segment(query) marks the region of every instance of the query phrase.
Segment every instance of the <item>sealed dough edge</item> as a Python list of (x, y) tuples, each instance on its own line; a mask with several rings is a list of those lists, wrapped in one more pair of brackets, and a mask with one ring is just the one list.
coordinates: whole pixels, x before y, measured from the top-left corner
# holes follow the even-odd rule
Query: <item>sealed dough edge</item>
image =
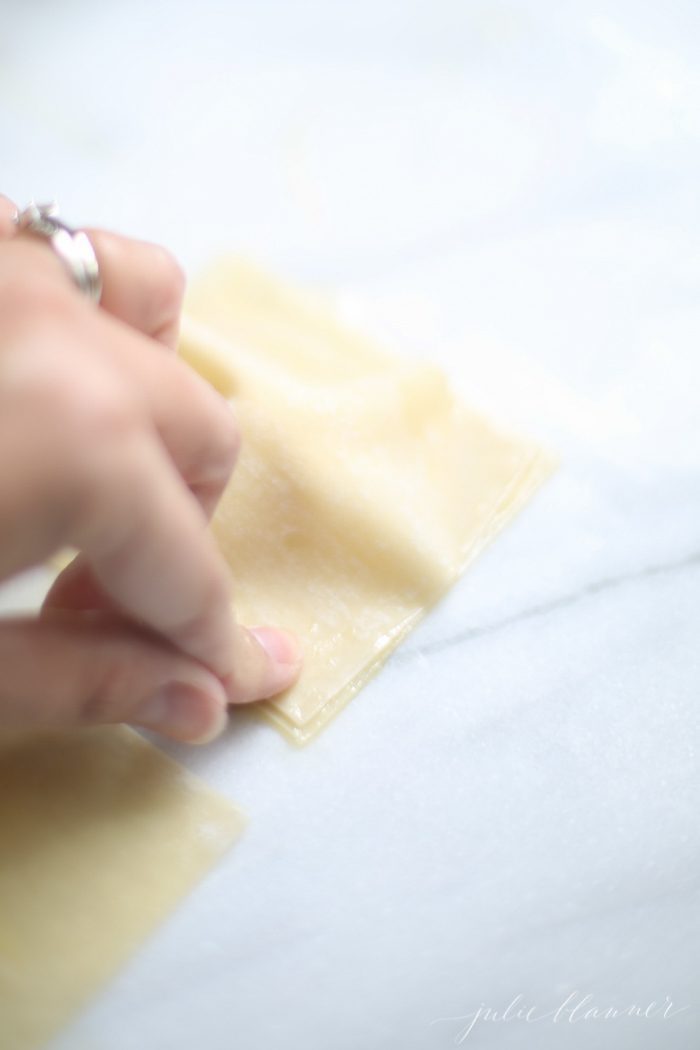
[(250, 706), (254, 715), (276, 727), (289, 742), (301, 747), (308, 743), (360, 692), (382, 667), (391, 653), (403, 640), (424, 616), (428, 609), (414, 613), (399, 626), (383, 648), (361, 670), (333, 695), (317, 714), (302, 725), (296, 724), (284, 711), (270, 702)]
[[(449, 585), (436, 595), (434, 600), (405, 620), (366, 666), (337, 692), (316, 715), (303, 725), (298, 725), (281, 709), (271, 702), (250, 705), (250, 711), (255, 717), (274, 726), (290, 743), (302, 747), (315, 738), (369, 682), (375, 676), (397, 648), (418, 624), (443, 598), (449, 589)], [(456, 576), (455, 580), (523, 507), (558, 465), (557, 459), (533, 452), (532, 458), (524, 464), (521, 474), (513, 480), (510, 492), (506, 492), (491, 522), (490, 530), (471, 546)]]

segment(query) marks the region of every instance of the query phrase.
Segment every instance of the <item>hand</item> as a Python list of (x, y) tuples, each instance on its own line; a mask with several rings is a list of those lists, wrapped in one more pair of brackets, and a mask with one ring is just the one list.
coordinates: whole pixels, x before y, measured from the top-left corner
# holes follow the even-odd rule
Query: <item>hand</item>
[(82, 552), (56, 580), (38, 618), (0, 618), (0, 727), (67, 726), (122, 722), (151, 727), (176, 739), (199, 742), (215, 737), (226, 724), (226, 705), (270, 697), (290, 685), (298, 675), (300, 656), (294, 637), (273, 627), (247, 629), (234, 623), (228, 571), (206, 526), (234, 466), (240, 438), (230, 406), (174, 354), (184, 282), (180, 269), (163, 249), (99, 231), (89, 231), (103, 276), (103, 297), (99, 310), (76, 290), (60, 260), (41, 239), (13, 235), (13, 204), (0, 196), (0, 580), (39, 562), (66, 545)]

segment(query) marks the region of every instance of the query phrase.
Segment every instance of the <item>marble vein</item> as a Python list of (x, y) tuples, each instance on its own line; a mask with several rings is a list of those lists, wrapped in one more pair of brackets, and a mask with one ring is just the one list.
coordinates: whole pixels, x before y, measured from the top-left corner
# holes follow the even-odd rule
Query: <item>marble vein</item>
[(700, 567), (700, 551), (694, 551), (681, 559), (650, 565), (625, 573), (601, 578), (574, 591), (546, 602), (534, 604), (512, 615), (490, 623), (465, 629), (455, 634), (429, 642), (417, 648), (404, 648), (394, 653), (394, 660), (400, 662), (442, 651), (486, 635), (493, 634), (517, 625), (575, 605), (606, 592), (617, 590), (630, 584), (651, 578), (675, 574), (683, 570)]

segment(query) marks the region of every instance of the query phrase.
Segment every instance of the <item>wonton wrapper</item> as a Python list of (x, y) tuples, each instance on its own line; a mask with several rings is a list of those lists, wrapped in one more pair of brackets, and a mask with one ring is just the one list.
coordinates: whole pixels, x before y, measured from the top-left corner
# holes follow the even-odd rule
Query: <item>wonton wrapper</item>
[(389, 356), (339, 324), (327, 308), (238, 262), (214, 266), (190, 291), (180, 347), (183, 357), (234, 403), (243, 437), (240, 459), (212, 525), (233, 576), (237, 616), (245, 624), (277, 624), (295, 631), (304, 645), (305, 661), (300, 681), (283, 695), (257, 706), (289, 738), (300, 744), (308, 740), (359, 690), (396, 645), (542, 481), (552, 464), (537, 447), (504, 433), (456, 401), (439, 369)]
[(243, 829), (243, 816), (235, 807), (135, 733), (124, 728), (108, 727), (70, 732), (0, 733), (0, 1047), (4, 1050), (35, 1050), (63, 1026), (229, 847)]

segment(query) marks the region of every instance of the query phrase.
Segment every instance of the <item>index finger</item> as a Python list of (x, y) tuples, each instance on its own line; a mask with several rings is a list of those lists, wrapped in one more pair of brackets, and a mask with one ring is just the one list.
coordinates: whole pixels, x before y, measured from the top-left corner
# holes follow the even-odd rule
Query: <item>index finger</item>
[(264, 629), (252, 631), (235, 624), (227, 567), (207, 528), (206, 515), (182, 482), (155, 434), (136, 428), (103, 445), (93, 460), (84, 479), (85, 501), (74, 522), (69, 541), (84, 552), (100, 585), (132, 619), (168, 638), (176, 647), (211, 669), (224, 683), (231, 702), (243, 702), (269, 697), (290, 685), (297, 675), (300, 656), (295, 640), (284, 631)]

